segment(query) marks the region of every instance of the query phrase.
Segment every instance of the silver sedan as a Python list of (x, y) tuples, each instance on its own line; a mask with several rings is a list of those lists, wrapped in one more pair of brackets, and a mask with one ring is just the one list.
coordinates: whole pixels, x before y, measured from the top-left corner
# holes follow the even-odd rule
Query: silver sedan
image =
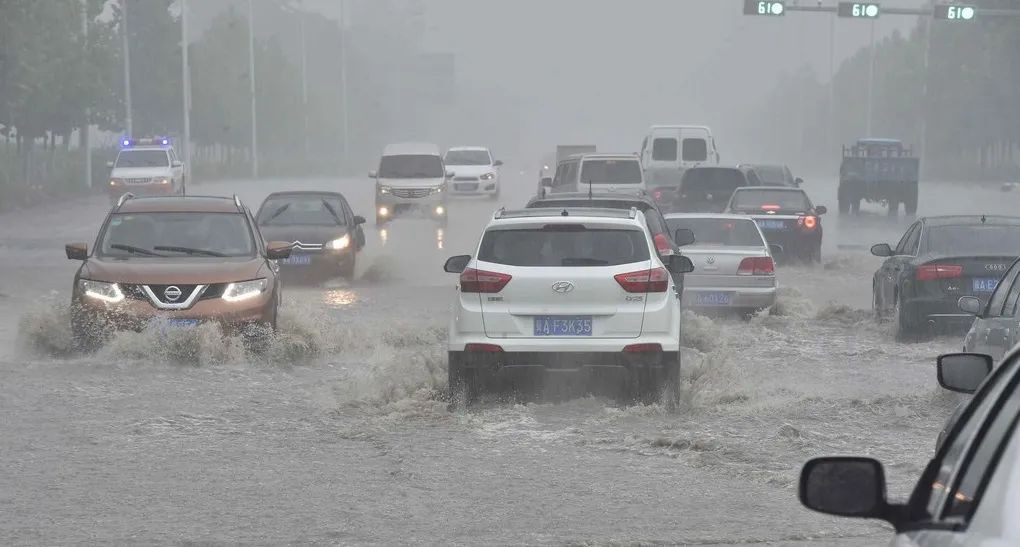
[(773, 307), (776, 301), (777, 285), (773, 255), (758, 225), (748, 216), (738, 215), (695, 213), (676, 213), (664, 216), (670, 232), (685, 228), (694, 231), (695, 243), (682, 249), (683, 254), (691, 259), (695, 266), (694, 272), (686, 274), (684, 280), (683, 307), (703, 311), (720, 311), (737, 312), (748, 315)]

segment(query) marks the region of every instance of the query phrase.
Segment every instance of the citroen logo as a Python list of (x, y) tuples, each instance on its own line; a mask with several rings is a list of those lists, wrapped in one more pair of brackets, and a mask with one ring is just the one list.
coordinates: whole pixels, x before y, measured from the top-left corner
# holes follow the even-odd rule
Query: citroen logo
[(552, 291), (559, 293), (567, 293), (571, 292), (574, 288), (574, 283), (567, 281), (560, 281), (552, 284)]
[(714, 256), (708, 256), (706, 260), (707, 264), (714, 264), (716, 260)]
[(182, 291), (179, 287), (175, 286), (170, 286), (164, 289), (163, 295), (166, 300), (170, 302), (175, 302), (180, 299), (182, 295)]

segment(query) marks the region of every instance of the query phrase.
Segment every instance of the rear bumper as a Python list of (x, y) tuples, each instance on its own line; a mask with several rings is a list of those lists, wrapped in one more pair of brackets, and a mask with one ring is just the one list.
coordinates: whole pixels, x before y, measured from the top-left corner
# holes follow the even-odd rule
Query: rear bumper
[[(767, 309), (775, 305), (777, 298), (777, 288), (773, 286), (765, 288), (756, 288), (740, 287), (736, 288), (724, 287), (685, 287), (681, 304), (683, 308), (700, 310), (721, 309), (741, 310), (752, 309)], [(696, 305), (697, 293), (731, 293), (732, 295), (729, 303), (724, 305)]]
[(488, 370), (492, 372), (511, 374), (523, 372), (580, 373), (604, 369), (627, 370), (642, 368), (665, 369), (678, 361), (679, 355), (678, 351), (665, 351), (640, 353), (608, 352), (509, 352), (495, 353), (458, 351), (450, 353), (466, 368)]
[(493, 338), (482, 336), (457, 336), (453, 332), (448, 343), (448, 351), (464, 351), (467, 344), (483, 344), (499, 346), (505, 354), (514, 353), (558, 355), (573, 354), (622, 354), (625, 347), (635, 344), (658, 344), (664, 352), (679, 351), (679, 336), (655, 335), (632, 338), (592, 338), (580, 339), (583, 337), (565, 338)]
[(932, 324), (942, 327), (966, 330), (973, 324), (975, 316), (960, 311), (958, 304), (959, 295), (950, 297), (930, 298), (917, 298), (906, 300), (904, 312), (910, 314), (916, 324)]

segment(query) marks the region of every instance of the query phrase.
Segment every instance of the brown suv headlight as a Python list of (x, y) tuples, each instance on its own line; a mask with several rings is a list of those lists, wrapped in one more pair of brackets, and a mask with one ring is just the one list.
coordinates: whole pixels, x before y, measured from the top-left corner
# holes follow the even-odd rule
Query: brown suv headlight
[(81, 294), (86, 297), (108, 303), (118, 303), (124, 300), (125, 296), (117, 284), (83, 279), (79, 281), (79, 287)]
[(222, 296), (223, 300), (230, 302), (236, 302), (245, 300), (259, 296), (266, 290), (268, 283), (266, 278), (260, 279), (231, 283), (226, 287)]

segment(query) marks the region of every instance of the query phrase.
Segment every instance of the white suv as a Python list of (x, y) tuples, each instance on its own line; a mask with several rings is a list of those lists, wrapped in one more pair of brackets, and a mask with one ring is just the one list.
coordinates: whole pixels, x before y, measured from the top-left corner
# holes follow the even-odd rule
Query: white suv
[(675, 403), (679, 388), (680, 298), (669, 272), (684, 273), (694, 270), (689, 259), (679, 255), (660, 259), (641, 211), (587, 208), (499, 210), (485, 229), (474, 257), (466, 255), (449, 258), (444, 270), (460, 274), (458, 295), (449, 329), (449, 380), (452, 392), (473, 399), (492, 379), (521, 371), (580, 372), (609, 368), (627, 372), (626, 396), (652, 401), (667, 387), (667, 402)]
[(500, 172), (499, 167), (503, 165), (502, 161), (494, 160), (489, 149), (482, 147), (459, 146), (449, 148), (446, 153), (444, 159), (447, 170), (454, 174), (450, 191), (452, 195), (484, 195), (494, 200), (499, 198), (500, 192)]

